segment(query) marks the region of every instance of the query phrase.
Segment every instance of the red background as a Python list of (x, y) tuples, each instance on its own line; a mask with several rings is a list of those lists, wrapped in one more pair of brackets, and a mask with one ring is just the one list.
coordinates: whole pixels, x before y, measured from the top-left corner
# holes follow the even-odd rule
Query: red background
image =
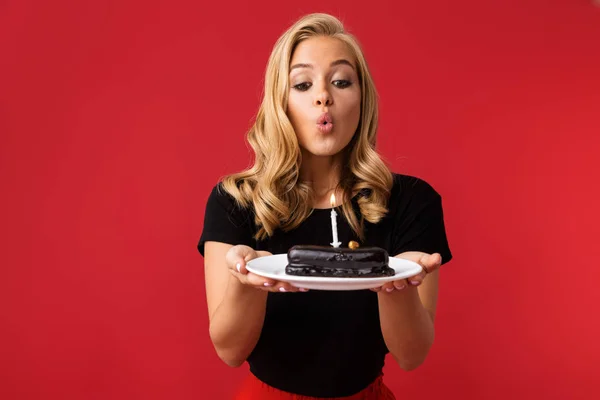
[(275, 40), (297, 17), (316, 10), (340, 16), (362, 42), (381, 97), (380, 150), (395, 170), (425, 178), (443, 195), (448, 235), (455, 258), (442, 273), (435, 345), (424, 366), (408, 374), (389, 361), (385, 370), (387, 382), (400, 398), (525, 399), (578, 399), (598, 392), (599, 330), (598, 250), (599, 222), (598, 196), (600, 111), (600, 9), (588, 1), (379, 1), (350, 5), (347, 1), (289, 3), (270, 1), (259, 4), (189, 1), (38, 2), (21, 0), (0, 2), (0, 177), (1, 183), (0, 398), (13, 399), (229, 399), (247, 368), (231, 369), (219, 361), (209, 341), (202, 264), (195, 246), (201, 231), (206, 197), (220, 176), (247, 167), (250, 158), (243, 137), (258, 106), (263, 70)]

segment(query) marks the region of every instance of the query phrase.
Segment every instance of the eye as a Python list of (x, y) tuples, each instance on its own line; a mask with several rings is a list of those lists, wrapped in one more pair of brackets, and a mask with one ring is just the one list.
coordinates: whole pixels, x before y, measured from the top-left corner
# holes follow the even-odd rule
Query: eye
[(345, 80), (337, 80), (333, 81), (334, 86), (338, 87), (339, 88), (344, 88), (349, 87), (352, 83), (351, 81)]
[(312, 85), (312, 84), (308, 82), (304, 82), (293, 86), (291, 86), (295, 89), (299, 91), (305, 91), (309, 89)]

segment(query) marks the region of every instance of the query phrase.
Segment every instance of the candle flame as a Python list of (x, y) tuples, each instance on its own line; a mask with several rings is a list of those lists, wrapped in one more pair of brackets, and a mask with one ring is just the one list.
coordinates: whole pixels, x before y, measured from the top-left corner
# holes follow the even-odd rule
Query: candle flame
[(336, 201), (335, 195), (336, 194), (332, 193), (330, 199), (330, 203), (332, 208), (335, 207)]

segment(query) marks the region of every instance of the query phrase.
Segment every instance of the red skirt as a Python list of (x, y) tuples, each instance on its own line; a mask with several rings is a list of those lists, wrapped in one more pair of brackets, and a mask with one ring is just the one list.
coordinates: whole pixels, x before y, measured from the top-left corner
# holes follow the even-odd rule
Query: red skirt
[[(299, 395), (279, 390), (268, 385), (260, 380), (250, 373), (244, 381), (240, 390), (234, 399), (237, 400), (318, 400), (322, 398)], [(392, 392), (383, 382), (382, 376), (380, 376), (366, 388), (359, 392), (351, 396), (344, 397), (326, 398), (329, 400), (335, 399), (342, 400), (394, 400), (396, 399)]]

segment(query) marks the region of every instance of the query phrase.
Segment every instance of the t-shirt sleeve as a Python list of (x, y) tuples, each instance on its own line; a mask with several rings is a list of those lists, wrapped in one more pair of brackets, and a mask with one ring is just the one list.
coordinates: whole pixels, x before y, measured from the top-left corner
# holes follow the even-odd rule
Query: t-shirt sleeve
[(214, 241), (236, 245), (241, 244), (253, 247), (254, 243), (252, 228), (252, 213), (247, 209), (242, 208), (238, 205), (233, 197), (224, 190), (221, 184), (217, 184), (213, 189), (209, 196), (206, 206), (203, 230), (197, 248), (201, 255), (204, 256), (204, 246), (207, 241)]
[(440, 253), (443, 265), (452, 259), (452, 254), (450, 250), (446, 234), (441, 196), (426, 182), (419, 179), (410, 189), (409, 199), (405, 206), (395, 217), (395, 225), (393, 241), (393, 256), (408, 251), (418, 251), (430, 254)]

